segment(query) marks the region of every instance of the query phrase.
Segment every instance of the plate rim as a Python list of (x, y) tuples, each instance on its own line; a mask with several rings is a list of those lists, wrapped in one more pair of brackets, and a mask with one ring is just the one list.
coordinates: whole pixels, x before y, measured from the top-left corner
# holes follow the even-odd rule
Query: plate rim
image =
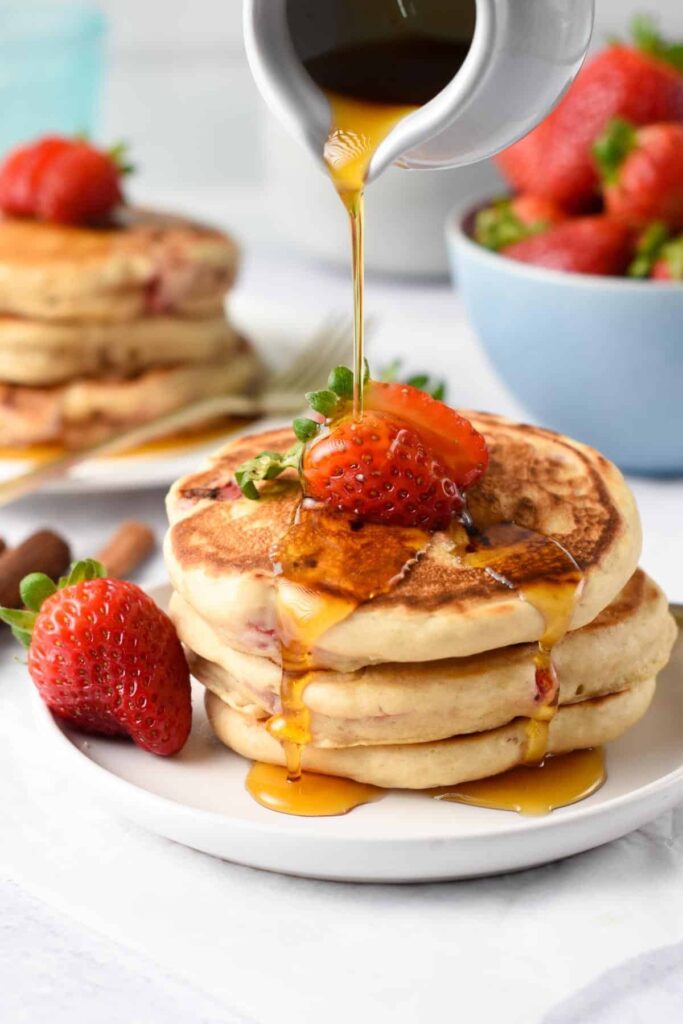
[(683, 764), (665, 775), (633, 790), (592, 806), (577, 804), (564, 814), (535, 817), (515, 816), (511, 825), (502, 828), (493, 833), (471, 832), (466, 835), (427, 832), (413, 836), (398, 836), (390, 834), (383, 836), (322, 835), (313, 831), (306, 833), (279, 820), (287, 816), (279, 815), (277, 821), (269, 822), (246, 821), (230, 815), (195, 807), (147, 789), (117, 774), (90, 757), (78, 744), (72, 741), (53, 714), (42, 701), (34, 687), (31, 696), (35, 716), (41, 724), (41, 730), (60, 751), (62, 757), (77, 758), (79, 764), (89, 766), (86, 770), (108, 786), (136, 799), (184, 816), (202, 820), (217, 828), (229, 822), (231, 827), (250, 832), (257, 831), (264, 836), (276, 834), (323, 843), (337, 842), (352, 843), (393, 844), (397, 842), (420, 845), (436, 841), (466, 843), (492, 841), (522, 834), (555, 833), (578, 821), (582, 823), (594, 817), (601, 817), (608, 811), (618, 811), (626, 806), (642, 804), (650, 798), (667, 793), (679, 786), (683, 790)]

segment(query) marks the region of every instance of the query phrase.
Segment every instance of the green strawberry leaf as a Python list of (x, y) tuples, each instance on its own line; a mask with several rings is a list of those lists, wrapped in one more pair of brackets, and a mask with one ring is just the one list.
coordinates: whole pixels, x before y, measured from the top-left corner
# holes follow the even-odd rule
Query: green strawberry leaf
[(474, 234), (475, 240), (481, 245), (493, 251), (498, 251), (523, 240), (545, 231), (549, 226), (547, 221), (540, 219), (528, 224), (524, 223), (515, 212), (509, 199), (503, 198), (494, 202), (491, 206), (481, 210), (476, 214)]
[(631, 29), (632, 38), (636, 48), (642, 52), (668, 63), (679, 71), (683, 71), (683, 43), (679, 42), (672, 43), (667, 40), (659, 33), (656, 21), (648, 15), (640, 14), (633, 19)]
[(338, 408), (340, 401), (340, 396), (331, 389), (325, 389), (314, 392), (307, 392), (306, 399), (313, 410), (321, 415), (326, 419), (331, 418)]
[(636, 128), (628, 121), (622, 118), (614, 118), (607, 125), (603, 133), (593, 144), (593, 154), (604, 182), (609, 185), (617, 181), (620, 167), (628, 155), (635, 147), (637, 143)]
[(666, 261), (668, 265), (673, 279), (678, 281), (683, 280), (683, 235), (664, 245), (661, 255)]
[(350, 398), (353, 394), (353, 372), (346, 367), (340, 366), (336, 366), (331, 372), (328, 379), (328, 387), (334, 394), (340, 398)]
[(662, 253), (663, 247), (670, 237), (668, 229), (662, 222), (654, 222), (647, 228), (638, 241), (634, 258), (627, 271), (628, 276), (635, 278), (645, 278), (649, 277), (653, 267)]
[(106, 571), (103, 565), (94, 559), (85, 559), (73, 563), (67, 576), (60, 579), (58, 586), (60, 590), (80, 582), (106, 577)]
[(320, 425), (317, 421), (306, 418), (295, 418), (292, 425), (294, 432), (298, 440), (304, 443), (313, 438), (317, 433)]
[(235, 472), (235, 479), (244, 496), (251, 500), (259, 500), (261, 496), (256, 483), (276, 478), (288, 468), (292, 468), (299, 471), (303, 448), (303, 444), (299, 441), (285, 453), (266, 451), (243, 463)]
[(22, 601), (26, 608), (34, 612), (38, 612), (45, 600), (58, 590), (52, 579), (43, 573), (32, 573), (23, 578), (20, 584), (20, 593)]

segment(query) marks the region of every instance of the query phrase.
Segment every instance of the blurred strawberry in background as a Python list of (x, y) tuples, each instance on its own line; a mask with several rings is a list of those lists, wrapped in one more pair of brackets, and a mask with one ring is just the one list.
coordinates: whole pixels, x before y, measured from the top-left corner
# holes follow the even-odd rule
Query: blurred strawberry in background
[(632, 44), (614, 43), (591, 59), (584, 67), (560, 104), (533, 132), (498, 156), (497, 161), (502, 172), (516, 190), (546, 197), (575, 212), (588, 211), (598, 205), (599, 177), (592, 152), (593, 145), (610, 120), (621, 117), (639, 126), (661, 122), (683, 122), (683, 45), (667, 42), (657, 33), (649, 19), (640, 17), (634, 23)]

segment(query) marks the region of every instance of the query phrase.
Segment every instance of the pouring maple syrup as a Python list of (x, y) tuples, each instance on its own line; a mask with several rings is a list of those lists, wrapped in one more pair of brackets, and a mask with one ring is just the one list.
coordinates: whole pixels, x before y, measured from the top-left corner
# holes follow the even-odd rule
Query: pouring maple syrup
[[(378, 798), (383, 791), (351, 781), (302, 771), (300, 755), (312, 738), (310, 714), (303, 697), (313, 669), (315, 645), (322, 635), (353, 613), (360, 603), (389, 591), (426, 548), (431, 537), (422, 531), (354, 522), (343, 516), (327, 514), (302, 505), (290, 529), (271, 555), (277, 575), (277, 620), (282, 652), (281, 710), (267, 721), (268, 732), (282, 744), (287, 767), (255, 764), (248, 775), (247, 788), (257, 801), (274, 810), (297, 815), (339, 814)], [(364, 187), (373, 155), (397, 123), (431, 99), (451, 81), (468, 54), (473, 26), (473, 5), (462, 4), (467, 29), (464, 39), (440, 38), (403, 30), (387, 38), (366, 39), (329, 50), (303, 61), (307, 71), (327, 97), (332, 117), (323, 155), (331, 180), (347, 211), (351, 230), (354, 313), (354, 418), (363, 416), (364, 344)], [(536, 712), (527, 722), (526, 766), (501, 776), (434, 793), (439, 798), (539, 813), (583, 798), (598, 787), (604, 777), (601, 753), (591, 751), (545, 760), (549, 725), (557, 708), (559, 688), (551, 651), (567, 632), (584, 577), (574, 559), (554, 540), (510, 524), (502, 524), (480, 535), (470, 530), (460, 555), (467, 564), (480, 566), (539, 610), (546, 625), (535, 656)], [(336, 14), (339, 22), (369, 14), (366, 0), (346, 0)], [(310, 5), (292, 4), (289, 14), (312, 22), (319, 11)], [(524, 584), (524, 570), (540, 562), (544, 568), (543, 583)], [(521, 577), (508, 570), (516, 555)], [(296, 42), (296, 25), (290, 25)]]
[(332, 181), (347, 211), (350, 220), (354, 307), (354, 416), (359, 420), (362, 415), (362, 388), (364, 360), (364, 191), (367, 174), (373, 155), (395, 125), (437, 95), (452, 79), (462, 65), (469, 50), (469, 42), (412, 34), (399, 33), (390, 38), (361, 41), (355, 44), (343, 46), (305, 61), (304, 66), (315, 82), (324, 92), (330, 105), (331, 123), (323, 154)]

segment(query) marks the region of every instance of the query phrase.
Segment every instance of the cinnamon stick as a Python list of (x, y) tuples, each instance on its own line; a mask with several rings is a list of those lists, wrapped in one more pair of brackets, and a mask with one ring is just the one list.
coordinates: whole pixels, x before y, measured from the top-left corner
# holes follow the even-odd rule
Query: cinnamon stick
[(141, 522), (131, 520), (125, 522), (121, 525), (95, 557), (103, 564), (109, 577), (125, 578), (152, 553), (155, 545), (155, 536), (150, 527)]
[(71, 561), (71, 553), (67, 542), (57, 534), (49, 530), (42, 530), (33, 534), (17, 547), (5, 550), (0, 556), (0, 606), (14, 608), (21, 607), (19, 585), (24, 576), (32, 572), (43, 572), (56, 581), (67, 569)]

